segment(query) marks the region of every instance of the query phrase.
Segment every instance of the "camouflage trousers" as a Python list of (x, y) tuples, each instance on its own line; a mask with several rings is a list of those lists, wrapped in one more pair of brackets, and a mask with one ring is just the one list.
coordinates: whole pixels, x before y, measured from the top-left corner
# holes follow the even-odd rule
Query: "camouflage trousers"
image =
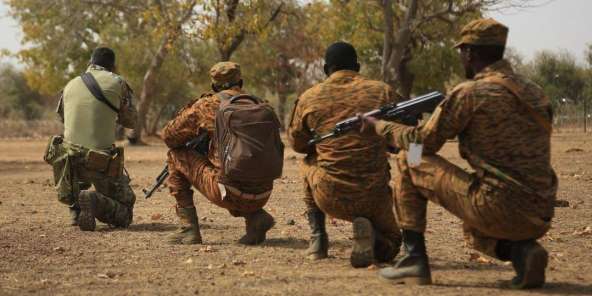
[(426, 214), (428, 200), (441, 206), (463, 221), (463, 228), (466, 245), (491, 257), (497, 257), (495, 251), (498, 240), (506, 240), (515, 241), (540, 238), (550, 229), (550, 218), (536, 217), (527, 211), (516, 206), (512, 201), (524, 197), (521, 193), (509, 190), (493, 177), (489, 176), (478, 177), (474, 174), (470, 174), (441, 157), (437, 155), (423, 156), (421, 164), (413, 168), (408, 166), (405, 151), (401, 151), (397, 158), (397, 165), (399, 173), (395, 178), (395, 205), (399, 224), (402, 229), (424, 232), (426, 228)]
[(206, 157), (186, 148), (169, 149), (167, 164), (168, 162), (169, 174), (167, 182), (171, 195), (176, 199), (178, 207), (186, 208), (194, 207), (193, 193), (192, 186), (194, 186), (204, 197), (217, 206), (227, 209), (232, 216), (239, 217), (256, 211), (262, 208), (268, 202), (272, 188), (272, 184), (239, 185), (231, 187), (220, 184), (219, 181), (220, 170), (213, 165)]
[(396, 221), (393, 211), (393, 205), (391, 189), (386, 182), (382, 188), (377, 188), (371, 191), (363, 191), (346, 184), (328, 174), (324, 169), (313, 164), (309, 164), (305, 162), (302, 168), (304, 179), (305, 192), (304, 201), (308, 209), (313, 209), (318, 208), (323, 212), (333, 217), (351, 222), (358, 217), (363, 217), (369, 219), (372, 223), (376, 231), (380, 232), (384, 237), (392, 242), (397, 249), (401, 242), (401, 234)]
[[(120, 227), (127, 227), (133, 221), (133, 209), (136, 198), (134, 193), (129, 184), (130, 180), (128, 176), (124, 174), (115, 177), (109, 176), (100, 172), (89, 170), (83, 167), (79, 167), (76, 174), (79, 185), (79, 190), (88, 190), (92, 184), (97, 194), (96, 211), (95, 216), (98, 220), (104, 223)], [(80, 191), (73, 194), (77, 197)]]

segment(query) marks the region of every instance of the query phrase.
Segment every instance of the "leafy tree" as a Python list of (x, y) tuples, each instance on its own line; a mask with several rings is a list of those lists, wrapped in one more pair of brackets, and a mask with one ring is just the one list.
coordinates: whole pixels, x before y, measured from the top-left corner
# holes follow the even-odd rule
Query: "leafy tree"
[(30, 120), (42, 118), (45, 109), (43, 105), (43, 97), (37, 92), (31, 89), (27, 83), (23, 73), (18, 71), (11, 64), (2, 64), (0, 67), (0, 118), (9, 118)]

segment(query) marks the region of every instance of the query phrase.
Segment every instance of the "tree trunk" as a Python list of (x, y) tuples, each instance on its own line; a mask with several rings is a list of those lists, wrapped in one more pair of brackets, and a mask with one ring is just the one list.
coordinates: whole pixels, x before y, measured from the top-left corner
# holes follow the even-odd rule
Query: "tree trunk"
[(410, 0), (408, 9), (400, 28), (396, 34), (394, 32), (394, 11), (390, 0), (383, 0), (383, 10), (385, 25), (385, 32), (383, 50), (383, 62), (382, 66), (383, 80), (394, 88), (401, 91), (397, 84), (401, 83), (401, 79), (404, 74), (399, 71), (406, 68), (401, 66), (404, 61), (411, 40), (412, 30), (412, 24), (416, 17), (418, 9), (418, 0)]
[(285, 129), (286, 121), (285, 116), (286, 118), (286, 111), (287, 95), (284, 91), (280, 91), (279, 93), (278, 91), (278, 117), (280, 121), (281, 125), (281, 130), (284, 131)]
[(144, 77), (142, 88), (138, 104), (138, 120), (134, 129), (128, 138), (131, 145), (141, 145), (145, 144), (142, 140), (142, 133), (146, 125), (146, 117), (151, 105), (152, 100), (155, 89), (156, 80), (158, 76), (161, 67), (165, 59), (169, 52), (169, 49), (178, 38), (181, 33), (182, 26), (191, 16), (196, 3), (196, 1), (189, 2), (184, 14), (177, 24), (171, 27), (168, 32), (166, 32), (162, 39), (156, 54), (152, 59), (151, 63)]
[(153, 58), (143, 80), (143, 84), (138, 104), (138, 118), (135, 129), (134, 129), (129, 138), (131, 144), (138, 145), (146, 144), (142, 141), (142, 134), (146, 121), (146, 117), (151, 105), (154, 91), (155, 91), (155, 84), (158, 73), (168, 53), (169, 39), (169, 34), (166, 34), (163, 38), (159, 46), (157, 53)]

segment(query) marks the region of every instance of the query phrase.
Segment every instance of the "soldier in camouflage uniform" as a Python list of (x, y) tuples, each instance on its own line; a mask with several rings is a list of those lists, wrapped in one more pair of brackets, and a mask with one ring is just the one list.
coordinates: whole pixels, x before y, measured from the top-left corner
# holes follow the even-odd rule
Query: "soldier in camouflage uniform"
[[(511, 261), (517, 274), (511, 282), (514, 288), (536, 288), (544, 284), (548, 253), (535, 241), (550, 229), (558, 182), (550, 163), (550, 142), (552, 114), (549, 101), (538, 86), (513, 72), (512, 67), (503, 57), (508, 28), (492, 19), (480, 19), (469, 23), (461, 32), (461, 40), (458, 44), (468, 80), (456, 86), (423, 126), (415, 128), (366, 118), (365, 127), (374, 126), (375, 132), (390, 144), (405, 150), (397, 156), (399, 174), (396, 179), (395, 203), (399, 224), (403, 230), (403, 242), (408, 254), (393, 267), (381, 270), (380, 277), (391, 281), (424, 284), (432, 282), (423, 235), (426, 227), (426, 208), (428, 200), (440, 205), (462, 220), (466, 241), (472, 248), (504, 261)], [(475, 173), (468, 173), (436, 154), (447, 140), (458, 136), (460, 155), (469, 162)], [(423, 145), (423, 157), (420, 162), (412, 159), (420, 150), (417, 143)]]
[(398, 98), (390, 87), (382, 82), (370, 80), (359, 74), (359, 66), (355, 49), (350, 44), (339, 42), (328, 47), (325, 58), (325, 73), (329, 76), (326, 80), (303, 93), (297, 101), (287, 133), (289, 141), (296, 152), (306, 154), (302, 167), (307, 215), (312, 233), (307, 255), (312, 259), (320, 259), (328, 257), (328, 236), (325, 229), (325, 214), (353, 222), (354, 243), (350, 260), (353, 267), (363, 267), (372, 264), (375, 260), (384, 262), (392, 260), (399, 250), (401, 238), (392, 208), (391, 189), (388, 184), (390, 180), (387, 146), (384, 140), (379, 136), (363, 137), (357, 132), (348, 133), (338, 138), (328, 139), (314, 146), (309, 146), (308, 141), (312, 139), (315, 133), (322, 134), (328, 132), (336, 123), (349, 117), (358, 112), (366, 112), (384, 105), (392, 103)]
[[(102, 222), (119, 227), (127, 227), (132, 221), (135, 196), (129, 185), (130, 179), (124, 172), (123, 164), (124, 160), (123, 149), (114, 147), (116, 124), (133, 129), (138, 114), (132, 103), (132, 90), (121, 76), (116, 73), (114, 52), (108, 48), (98, 48), (93, 53), (87, 72), (93, 76), (105, 98), (111, 106), (97, 99), (90, 91), (80, 77), (73, 78), (63, 90), (58, 107), (58, 111), (64, 123), (64, 135), (52, 137), (48, 146), (44, 159), (53, 166), (56, 186), (59, 200), (69, 206), (72, 218), (72, 225), (79, 225), (81, 230), (94, 231), (96, 224), (95, 218)], [(89, 190), (92, 184), (96, 191)]]
[(213, 66), (210, 71), (213, 93), (206, 93), (179, 111), (174, 119), (167, 124), (163, 131), (163, 138), (166, 144), (170, 149), (168, 155), (168, 166), (170, 174), (167, 182), (171, 193), (177, 201), (177, 213), (183, 224), (177, 232), (169, 236), (169, 244), (198, 244), (202, 243), (197, 214), (193, 199), (192, 185), (212, 203), (229, 211), (233, 217), (245, 217), (246, 229), (246, 234), (239, 239), (239, 243), (249, 245), (261, 244), (265, 239), (266, 233), (275, 223), (273, 217), (263, 209), (271, 194), (273, 183), (261, 184), (243, 184), (223, 185), (219, 183), (220, 171), (220, 164), (217, 141), (211, 140), (209, 144), (209, 150), (206, 156), (186, 147), (185, 144), (196, 137), (199, 130), (205, 130), (208, 134), (210, 139), (214, 139), (215, 129), (215, 117), (219, 107), (221, 97), (225, 96), (232, 97), (243, 93), (240, 66), (232, 62), (222, 62)]

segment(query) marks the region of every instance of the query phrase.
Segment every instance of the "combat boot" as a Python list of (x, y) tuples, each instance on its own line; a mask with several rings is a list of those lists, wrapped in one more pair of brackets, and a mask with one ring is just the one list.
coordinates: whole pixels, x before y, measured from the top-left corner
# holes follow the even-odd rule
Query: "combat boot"
[(96, 214), (96, 193), (92, 191), (86, 190), (80, 191), (78, 204), (80, 208), (80, 211), (78, 219), (78, 224), (79, 228), (83, 231), (94, 231), (96, 226), (95, 216)]
[(367, 218), (359, 217), (353, 220), (353, 245), (350, 260), (351, 265), (355, 268), (367, 267), (374, 263), (375, 257), (374, 251), (375, 243), (375, 236), (372, 224)]
[(375, 231), (375, 239), (376, 237), (374, 249), (375, 257), (376, 261), (383, 263), (391, 262), (394, 259), (398, 252), (400, 247), (400, 237), (395, 240), (388, 239), (388, 238), (378, 231)]
[(77, 203), (72, 204), (74, 205), (69, 206), (70, 226), (78, 226), (78, 220), (80, 213), (80, 208)]
[(187, 208), (183, 208), (177, 207), (177, 214), (180, 218), (182, 224), (176, 232), (168, 236), (168, 244), (202, 244), (202, 239), (196, 209), (195, 207)]
[(314, 260), (318, 260), (323, 259), (328, 257), (328, 235), (326, 231), (325, 224), (325, 214), (321, 210), (317, 208), (318, 209), (310, 209), (307, 213), (307, 217), (311, 231), (311, 235), (308, 249), (306, 251), (306, 255), (308, 259)]
[(418, 232), (407, 230), (403, 230), (403, 243), (407, 254), (397, 262), (396, 266), (381, 269), (379, 273), (379, 278), (395, 283), (402, 283), (416, 285), (426, 285), (432, 283), (428, 257), (426, 252), (424, 235)]
[(512, 242), (511, 261), (517, 275), (512, 280), (511, 287), (517, 289), (525, 289), (538, 288), (543, 286), (545, 282), (545, 272), (548, 262), (548, 252), (539, 244), (534, 240), (522, 241)]
[(246, 234), (238, 240), (238, 243), (246, 245), (256, 245), (264, 242), (266, 238), (266, 234), (275, 224), (274, 218), (267, 212), (262, 209), (260, 209), (255, 212), (244, 215), (246, 227)]

